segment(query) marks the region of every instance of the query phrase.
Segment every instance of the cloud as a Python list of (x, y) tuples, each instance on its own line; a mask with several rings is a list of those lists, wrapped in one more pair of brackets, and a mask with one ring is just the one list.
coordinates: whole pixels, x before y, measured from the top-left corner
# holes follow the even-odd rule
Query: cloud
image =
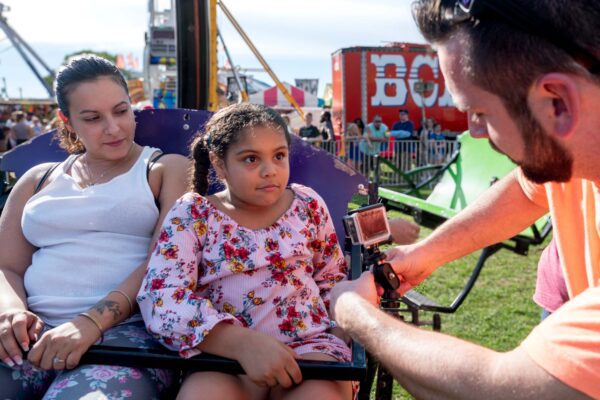
[(44, 44), (48, 43), (57, 44), (74, 44), (82, 46), (90, 46), (95, 45), (120, 48), (144, 48), (144, 34), (147, 24), (147, 2), (143, 0), (105, 0), (101, 1), (87, 0), (74, 1), (70, 0), (55, 0), (51, 1), (29, 0), (3, 0), (12, 9), (5, 13), (9, 24), (25, 41), (31, 44)]

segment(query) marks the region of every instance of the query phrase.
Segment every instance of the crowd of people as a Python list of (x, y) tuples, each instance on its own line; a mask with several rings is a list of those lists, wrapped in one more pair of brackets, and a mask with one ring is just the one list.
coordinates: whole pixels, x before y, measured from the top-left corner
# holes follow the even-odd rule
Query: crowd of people
[(19, 109), (15, 110), (13, 106), (9, 108), (4, 108), (0, 115), (0, 153), (11, 149), (24, 142), (49, 130), (55, 129), (58, 125), (58, 118), (56, 115), (56, 108), (49, 111), (45, 111), (41, 109), (37, 109), (31, 112), (27, 112)]
[(289, 117), (285, 116), (289, 132), (317, 145), (346, 160), (348, 164), (362, 171), (369, 171), (373, 169), (373, 156), (378, 155), (390, 158), (396, 153), (400, 154), (409, 161), (401, 163), (408, 166), (420, 166), (428, 164), (438, 164), (444, 162), (449, 154), (447, 142), (456, 140), (456, 135), (452, 133), (443, 131), (441, 123), (430, 117), (425, 119), (419, 128), (415, 129), (414, 124), (411, 120), (407, 109), (399, 109), (399, 120), (393, 124), (391, 129), (384, 123), (380, 115), (374, 115), (372, 121), (365, 125), (362, 119), (358, 117), (347, 123), (344, 131), (341, 120), (337, 119), (334, 127), (331, 112), (327, 110), (322, 111), (318, 124), (314, 124), (314, 117), (312, 113), (305, 114), (304, 124), (296, 129), (292, 128), (289, 123)]

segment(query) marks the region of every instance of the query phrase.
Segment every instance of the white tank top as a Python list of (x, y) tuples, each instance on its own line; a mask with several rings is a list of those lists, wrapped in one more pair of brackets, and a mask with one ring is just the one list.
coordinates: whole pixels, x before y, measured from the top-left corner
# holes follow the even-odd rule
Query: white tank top
[(54, 326), (67, 322), (79, 313), (87, 310), (123, 282), (145, 259), (148, 253), (150, 242), (159, 214), (147, 177), (147, 165), (156, 149), (144, 147), (138, 159), (129, 171), (106, 182), (83, 188), (66, 172), (77, 156), (73, 154), (53, 172), (51, 183), (29, 199), (24, 208), (21, 222), (23, 234), (29, 242), (39, 249), (32, 255), (32, 263), (25, 272), (24, 281), (29, 308), (43, 319), (46, 324)]

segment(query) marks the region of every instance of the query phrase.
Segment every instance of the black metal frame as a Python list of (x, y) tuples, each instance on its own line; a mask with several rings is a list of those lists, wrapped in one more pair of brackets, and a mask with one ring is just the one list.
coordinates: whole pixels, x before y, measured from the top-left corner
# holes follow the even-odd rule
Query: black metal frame
[(210, 77), (210, 35), (209, 0), (177, 0), (175, 5), (177, 22), (176, 26), (177, 34), (177, 108), (186, 108), (202, 110), (208, 109), (209, 101), (208, 89)]
[[(188, 371), (212, 371), (230, 374), (245, 374), (244, 370), (237, 361), (204, 353), (200, 355), (187, 359), (182, 358), (175, 352), (164, 349), (145, 349), (98, 345), (94, 345), (81, 358), (80, 364), (94, 364), (117, 365), (132, 367), (174, 369)], [(366, 373), (366, 365), (364, 351), (360, 345), (354, 344), (352, 349), (353, 353), (353, 362), (336, 362), (299, 360), (298, 364), (302, 373), (303, 379), (330, 380), (362, 380)]]

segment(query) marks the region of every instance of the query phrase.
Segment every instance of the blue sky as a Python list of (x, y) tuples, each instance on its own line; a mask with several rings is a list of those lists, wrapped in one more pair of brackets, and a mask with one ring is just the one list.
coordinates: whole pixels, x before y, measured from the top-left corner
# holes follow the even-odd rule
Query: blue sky
[[(409, 14), (411, 0), (223, 0), (280, 79), (293, 83), (294, 78), (319, 78), (319, 95), (325, 82), (331, 82), (331, 53), (340, 48), (352, 46), (376, 46), (391, 42), (424, 42)], [(147, 0), (0, 0), (12, 9), (5, 13), (9, 24), (35, 49), (51, 68), (58, 68), (65, 54), (87, 48), (125, 54), (132, 53), (142, 61), (144, 37), (148, 22)], [(0, 79), (5, 76), (9, 97), (20, 97), (20, 87), (24, 97), (45, 98), (45, 91), (4, 35), (0, 31)], [(218, 23), (235, 64), (248, 68), (258, 68), (259, 64), (224, 16), (219, 14)], [(267, 74), (253, 73), (258, 78), (270, 82)]]

